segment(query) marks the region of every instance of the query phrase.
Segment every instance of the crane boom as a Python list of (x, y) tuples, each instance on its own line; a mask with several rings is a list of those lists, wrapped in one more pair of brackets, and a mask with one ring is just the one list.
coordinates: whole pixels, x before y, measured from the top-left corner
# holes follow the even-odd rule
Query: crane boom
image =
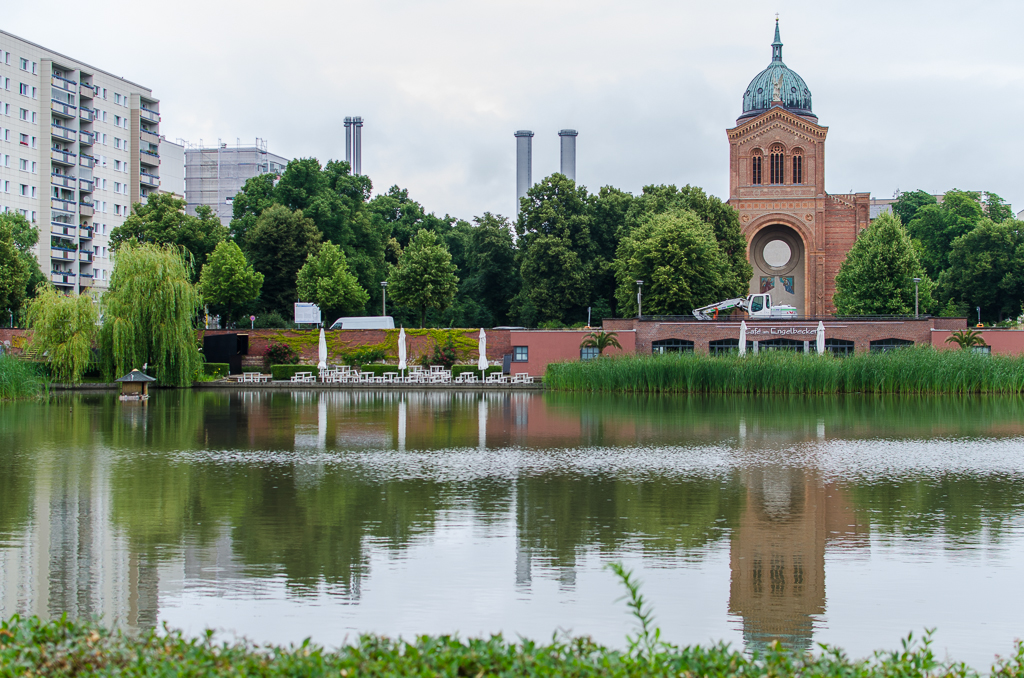
[(697, 319), (704, 320), (712, 320), (717, 318), (719, 312), (731, 310), (737, 308), (744, 310), (748, 309), (748, 298), (734, 298), (719, 302), (693, 310), (693, 314)]

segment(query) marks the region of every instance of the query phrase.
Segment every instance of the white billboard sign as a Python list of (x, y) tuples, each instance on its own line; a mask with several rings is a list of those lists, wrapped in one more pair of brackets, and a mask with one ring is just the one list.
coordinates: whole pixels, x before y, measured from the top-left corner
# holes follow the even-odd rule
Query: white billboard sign
[(309, 303), (294, 303), (294, 322), (297, 324), (317, 324), (321, 323), (321, 311), (315, 304)]

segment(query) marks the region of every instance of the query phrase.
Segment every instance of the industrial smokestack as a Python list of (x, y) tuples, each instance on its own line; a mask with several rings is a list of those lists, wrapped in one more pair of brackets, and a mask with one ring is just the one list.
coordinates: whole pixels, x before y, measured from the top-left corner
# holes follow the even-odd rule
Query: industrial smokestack
[(515, 132), (517, 147), (517, 213), (518, 213), (521, 198), (526, 197), (528, 191), (532, 186), (532, 140), (534, 133), (528, 130), (520, 130)]
[(576, 177), (575, 173), (576, 169), (576, 139), (578, 132), (572, 129), (564, 129), (559, 131), (560, 143), (560, 169), (561, 173), (575, 182)]
[(363, 125), (363, 119), (357, 116), (352, 118), (352, 126), (353, 132), (352, 137), (352, 175), (362, 175), (361, 160), (361, 129)]
[(352, 117), (344, 117), (345, 139), (345, 161), (349, 164), (351, 173), (352, 163)]

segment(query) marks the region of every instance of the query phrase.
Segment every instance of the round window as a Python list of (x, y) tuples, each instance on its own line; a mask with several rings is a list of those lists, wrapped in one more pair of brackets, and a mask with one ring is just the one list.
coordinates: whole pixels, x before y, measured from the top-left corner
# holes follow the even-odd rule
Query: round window
[(774, 268), (782, 268), (788, 264), (792, 256), (792, 251), (790, 245), (782, 239), (777, 239), (769, 242), (765, 245), (762, 251), (762, 256), (765, 263)]

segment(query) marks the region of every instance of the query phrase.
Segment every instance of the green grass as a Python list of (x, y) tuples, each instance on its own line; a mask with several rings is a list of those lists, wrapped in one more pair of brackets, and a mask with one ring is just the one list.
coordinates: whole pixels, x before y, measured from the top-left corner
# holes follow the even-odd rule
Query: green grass
[[(927, 634), (920, 642), (908, 637), (897, 651), (877, 652), (867, 659), (850, 659), (838, 648), (824, 648), (815, 655), (791, 653), (777, 647), (750, 656), (724, 645), (678, 647), (641, 633), (625, 651), (603, 647), (584, 637), (539, 643), (526, 640), (508, 641), (501, 636), (464, 640), (449, 636), (422, 636), (408, 642), (379, 636), (365, 636), (332, 652), (308, 641), (296, 646), (259, 646), (245, 642), (218, 642), (210, 631), (200, 638), (189, 638), (176, 630), (150, 631), (135, 637), (90, 623), (78, 623), (63, 619), (50, 622), (14, 616), (0, 625), (0, 676), (267, 676), (645, 676), (843, 678), (937, 678), (942, 676), (972, 678), (979, 674), (963, 664), (943, 663), (936, 659)], [(1024, 650), (1019, 642), (1009, 658), (995, 661), (990, 674), (997, 678), (1016, 678), (1024, 673)]]
[(551, 364), (544, 382), (551, 390), (644, 393), (801, 394), (876, 393), (911, 395), (930, 394), (1024, 394), (1024, 357), (980, 354), (967, 351), (938, 351), (929, 347), (896, 350), (884, 353), (863, 353), (841, 358), (776, 351), (718, 357), (691, 353), (648, 356), (628, 356)]
[(4, 354), (0, 356), (0, 400), (29, 398), (38, 396), (45, 392), (47, 383), (40, 365)]

